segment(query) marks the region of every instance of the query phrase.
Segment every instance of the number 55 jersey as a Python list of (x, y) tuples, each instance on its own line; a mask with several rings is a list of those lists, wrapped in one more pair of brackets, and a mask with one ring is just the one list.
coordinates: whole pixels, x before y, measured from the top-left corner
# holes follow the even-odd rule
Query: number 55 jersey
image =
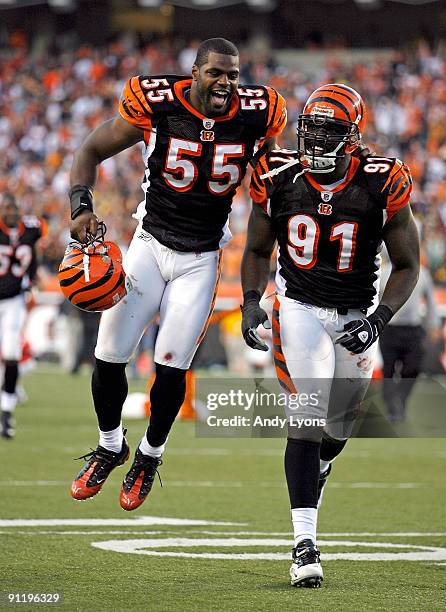
[(146, 167), (145, 178), (142, 186), (146, 198), (138, 208), (138, 218), (142, 219), (144, 229), (166, 246), (176, 251), (195, 252), (216, 250), (230, 237), (226, 226), (234, 194), (245, 174), (248, 162), (252, 159), (256, 148), (263, 140), (280, 134), (286, 123), (285, 101), (274, 89), (258, 85), (238, 88), (238, 94), (233, 96), (227, 114), (220, 117), (208, 118), (199, 113), (188, 100), (192, 79), (178, 76), (135, 76), (126, 83), (119, 106), (120, 115), (127, 121), (144, 131), (145, 148), (143, 157)]
[(330, 186), (319, 185), (309, 173), (302, 174), (303, 167), (298, 163), (274, 176), (264, 176), (273, 170), (297, 158), (297, 152), (276, 150), (260, 158), (252, 177), (250, 191), (254, 203), (261, 206), (270, 217), (278, 239), (278, 265), (276, 279), (279, 293), (298, 301), (322, 307), (357, 309), (371, 306), (378, 291), (378, 279), (384, 226), (398, 211), (409, 203), (412, 181), (409, 168), (398, 159), (373, 157), (360, 160), (353, 156), (345, 178)]

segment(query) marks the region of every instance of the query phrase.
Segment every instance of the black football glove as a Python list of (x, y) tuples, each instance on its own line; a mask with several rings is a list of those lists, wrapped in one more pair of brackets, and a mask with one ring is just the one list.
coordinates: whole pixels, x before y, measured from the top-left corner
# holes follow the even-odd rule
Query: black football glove
[(271, 325), (268, 319), (266, 312), (261, 308), (259, 304), (261, 295), (256, 291), (252, 290), (246, 292), (244, 295), (244, 303), (241, 307), (242, 317), (242, 334), (247, 345), (254, 349), (265, 351), (269, 350), (266, 344), (259, 336), (256, 330), (261, 323), (265, 329), (271, 329)]
[(384, 305), (379, 305), (375, 311), (370, 315), (362, 319), (354, 320), (344, 325), (343, 331), (348, 333), (346, 333), (335, 341), (354, 354), (359, 354), (364, 352), (375, 342), (387, 323), (388, 323), (394, 314), (388, 306)]

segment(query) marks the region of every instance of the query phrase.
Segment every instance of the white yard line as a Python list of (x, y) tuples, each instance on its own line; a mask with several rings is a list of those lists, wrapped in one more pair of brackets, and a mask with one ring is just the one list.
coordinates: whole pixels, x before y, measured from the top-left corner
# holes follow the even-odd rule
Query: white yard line
[(133, 519), (40, 519), (4, 519), (0, 520), (0, 527), (23, 527), (78, 526), (95, 526), (99, 527), (112, 526), (126, 526), (135, 527), (141, 525), (145, 526), (158, 525), (181, 526), (200, 526), (213, 525), (242, 526), (246, 524), (238, 522), (214, 521), (189, 519), (146, 516), (140, 516)]
[[(113, 540), (90, 543), (93, 547), (108, 551), (131, 554), (172, 557), (230, 560), (289, 560), (289, 553), (274, 553), (270, 552), (250, 553), (238, 553), (190, 552), (163, 550), (167, 548), (201, 548), (205, 547), (220, 548), (254, 547), (259, 546), (269, 548), (290, 546), (289, 538), (282, 540), (265, 538), (261, 539), (223, 538), (161, 538), (156, 539), (143, 539)], [(324, 553), (324, 560), (387, 561), (428, 561), (441, 562), (446, 560), (446, 548), (405, 544), (397, 544), (385, 542), (364, 542), (333, 540), (319, 541), (322, 547), (357, 547), (404, 550), (406, 552), (343, 552), (328, 554)]]
[[(14, 529), (13, 533), (19, 535), (30, 535), (34, 534), (45, 535), (112, 535), (116, 534), (121, 535), (158, 535), (175, 534), (180, 532), (176, 530), (165, 530), (161, 531), (143, 530), (117, 530), (113, 529), (107, 530), (37, 530), (35, 529), (26, 531)], [(317, 534), (319, 538), (330, 537), (405, 537), (412, 538), (435, 537), (446, 537), (446, 532), (338, 532)], [(292, 541), (292, 537), (289, 532), (270, 532), (248, 531), (217, 531), (182, 529), (180, 533), (194, 534), (217, 536), (279, 536), (288, 538), (288, 542)], [(7, 529), (0, 531), (1, 534), (11, 533)], [(344, 545), (347, 542), (343, 541), (340, 545)], [(326, 541), (321, 543), (327, 545)]]
[[(285, 483), (280, 480), (274, 481), (245, 481), (181, 480), (165, 480), (165, 486), (178, 487), (219, 488), (245, 488), (249, 487), (264, 488), (285, 488)], [(426, 488), (428, 484), (421, 482), (329, 482), (327, 486), (330, 489), (403, 489)], [(0, 481), (0, 487), (31, 487), (68, 486), (67, 481), (49, 480), (7, 480), (5, 481)]]

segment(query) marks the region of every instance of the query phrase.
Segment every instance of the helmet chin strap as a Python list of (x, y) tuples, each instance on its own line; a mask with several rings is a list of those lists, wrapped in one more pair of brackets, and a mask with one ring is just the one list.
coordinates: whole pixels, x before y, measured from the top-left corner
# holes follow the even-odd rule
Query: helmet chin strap
[[(307, 162), (306, 156), (301, 156), (301, 157), (290, 161), (283, 165), (268, 172), (260, 175), (261, 180), (275, 176), (293, 166), (301, 163), (303, 158)], [(332, 172), (335, 168), (335, 164), (331, 164), (330, 167), (315, 169), (308, 167), (303, 168), (303, 170), (294, 176), (293, 183), (297, 180), (296, 179), (307, 172), (318, 173), (327, 173)]]
[(298, 173), (296, 173), (293, 179), (293, 183), (301, 176), (307, 172), (316, 173), (330, 173), (335, 169), (336, 163), (336, 154), (345, 143), (341, 141), (335, 149), (331, 152), (318, 157), (314, 156), (304, 155), (268, 172), (259, 176), (263, 179), (275, 176), (285, 170), (304, 161), (308, 164), (312, 161), (316, 160), (320, 167), (305, 167)]

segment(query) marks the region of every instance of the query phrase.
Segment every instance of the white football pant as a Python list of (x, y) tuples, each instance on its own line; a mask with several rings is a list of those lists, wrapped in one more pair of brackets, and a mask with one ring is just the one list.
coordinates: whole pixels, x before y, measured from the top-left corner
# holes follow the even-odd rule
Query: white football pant
[(0, 327), (1, 349), (1, 356), (4, 361), (20, 361), (22, 354), (22, 335), (26, 317), (26, 311), (25, 298), (23, 294), (20, 294), (11, 298), (0, 300)]
[[(327, 421), (324, 431), (334, 439), (344, 439), (350, 436), (361, 402), (367, 390), (373, 371), (377, 342), (361, 355), (353, 354), (335, 341), (343, 335), (341, 331), (345, 324), (353, 320), (362, 318), (367, 315), (359, 310), (351, 310), (345, 315), (339, 315), (336, 309), (319, 307), (302, 303), (284, 296), (278, 295), (273, 312), (273, 348), (277, 375), (280, 383), (290, 393), (304, 394), (304, 401), (299, 401), (290, 407), (290, 414), (296, 414), (298, 418), (323, 419)], [(371, 307), (369, 314), (376, 308)]]
[(95, 353), (97, 358), (107, 362), (118, 363), (128, 363), (148, 325), (159, 312), (159, 330), (155, 345), (154, 358), (155, 363), (183, 369), (188, 369), (206, 330), (214, 305), (221, 267), (221, 251), (197, 253), (184, 253), (172, 250), (158, 242), (152, 235), (138, 226), (124, 260), (124, 268), (134, 287), (120, 303), (102, 314)]

